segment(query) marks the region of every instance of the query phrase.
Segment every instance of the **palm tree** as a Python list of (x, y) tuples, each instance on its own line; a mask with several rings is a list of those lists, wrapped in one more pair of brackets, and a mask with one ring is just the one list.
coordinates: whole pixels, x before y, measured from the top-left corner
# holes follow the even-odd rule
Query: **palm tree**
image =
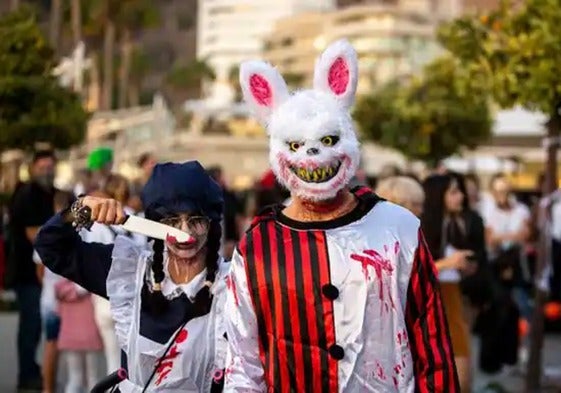
[(215, 73), (206, 60), (196, 59), (185, 65), (177, 63), (171, 68), (166, 77), (166, 86), (170, 89), (177, 100), (181, 101), (195, 94), (200, 94), (200, 89), (203, 83), (213, 81), (217, 78)]
[(242, 95), (241, 88), (239, 84), (239, 67), (240, 66), (236, 65), (230, 68), (228, 76), (228, 81), (230, 86), (234, 91), (234, 102), (238, 102), (242, 100)]
[(72, 34), (73, 46), (76, 46), (82, 39), (82, 7), (81, 0), (71, 0), (70, 8), (71, 12), (71, 28)]
[(295, 89), (300, 88), (304, 80), (304, 79), (303, 75), (295, 73), (284, 73), (284, 78), (287, 84), (287, 86), (291, 88), (291, 89)]
[(143, 80), (152, 68), (150, 57), (144, 51), (139, 48), (135, 48), (131, 56), (130, 71), (130, 77), (127, 89), (127, 98), (129, 106), (136, 106), (140, 104), (141, 85)]
[(60, 42), (60, 35), (62, 19), (62, 0), (51, 0), (50, 16), (49, 27), (49, 37), (51, 45), (55, 52), (58, 53), (59, 46)]
[(133, 52), (135, 44), (133, 38), (134, 33), (139, 31), (157, 26), (160, 21), (158, 10), (150, 0), (137, 0), (133, 2), (124, 2), (116, 18), (117, 27), (120, 37), (120, 52), (121, 60), (118, 72), (119, 76), (118, 103), (119, 108), (125, 107), (127, 104)]

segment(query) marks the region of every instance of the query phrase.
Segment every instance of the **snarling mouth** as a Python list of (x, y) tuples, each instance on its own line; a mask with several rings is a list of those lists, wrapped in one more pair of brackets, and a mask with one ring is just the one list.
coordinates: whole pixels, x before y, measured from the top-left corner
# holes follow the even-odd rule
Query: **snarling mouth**
[(322, 183), (326, 182), (330, 180), (336, 176), (341, 166), (341, 162), (339, 161), (334, 164), (329, 166), (325, 166), (314, 169), (309, 169), (301, 167), (290, 166), (290, 170), (300, 179), (306, 182), (311, 183)]

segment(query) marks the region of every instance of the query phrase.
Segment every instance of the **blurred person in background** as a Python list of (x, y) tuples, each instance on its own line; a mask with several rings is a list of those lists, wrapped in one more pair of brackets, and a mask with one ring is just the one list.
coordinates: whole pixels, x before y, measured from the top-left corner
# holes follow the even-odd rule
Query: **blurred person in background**
[(103, 188), (106, 181), (113, 169), (113, 150), (105, 147), (99, 147), (90, 152), (87, 159), (87, 168), (91, 174), (91, 189), (86, 191), (88, 192), (92, 190)]
[(63, 393), (82, 393), (86, 387), (88, 392), (94, 387), (99, 377), (98, 354), (104, 347), (94, 318), (94, 311), (90, 293), (79, 285), (65, 278), (61, 278), (55, 285), (55, 293), (58, 304), (58, 309), (60, 316), (60, 331), (58, 337), (58, 348), (62, 353), (66, 364), (67, 382)]
[(135, 181), (130, 183), (129, 190), (129, 198), (126, 204), (128, 206), (133, 210), (136, 215), (143, 216), (143, 209), (141, 196), (142, 190), (142, 185)]
[[(530, 272), (525, 253), (525, 246), (531, 235), (531, 229), (530, 224), (531, 214), (528, 208), (514, 199), (510, 182), (504, 174), (498, 174), (491, 179), (490, 188), (494, 203), (486, 205), (482, 212), (486, 227), (486, 239), (490, 258), (496, 277), (505, 289), (511, 293), (518, 307), (522, 317), (529, 323), (532, 312), (531, 301), (527, 289), (528, 284), (531, 280)], [(522, 365), (526, 362), (528, 350), (524, 344), (520, 348), (519, 359)]]
[(378, 178), (375, 176), (367, 176), (367, 186), (373, 190), (376, 189), (378, 181)]
[(391, 177), (400, 176), (402, 173), (401, 169), (396, 165), (392, 164), (387, 164), (382, 167), (378, 175), (378, 180), (380, 181), (386, 178)]
[[(100, 296), (94, 294), (91, 299), (95, 312), (95, 321), (99, 330), (103, 343), (107, 368), (107, 374), (116, 371), (120, 366), (120, 353), (109, 301)], [(90, 230), (82, 230), (80, 233), (82, 240), (89, 243), (113, 244), (118, 235), (123, 235), (129, 237), (140, 247), (147, 247), (147, 238), (137, 234), (132, 234), (125, 231), (120, 226), (114, 225), (106, 225), (99, 223), (94, 223)], [(122, 176), (115, 174), (111, 174), (107, 179), (104, 187), (100, 190), (92, 192), (89, 195), (102, 198), (110, 198), (119, 202), (123, 207), (124, 212), (129, 215), (135, 214), (133, 209), (127, 206), (129, 199), (129, 187), (128, 180)]]
[(481, 196), (480, 183), (478, 177), (474, 173), (469, 173), (464, 176), (465, 182), (467, 201), (470, 209), (479, 213), (481, 205)]
[(222, 253), (222, 255), (226, 260), (230, 260), (232, 256), (237, 243), (239, 240), (243, 225), (243, 212), (237, 197), (228, 187), (221, 167), (219, 166), (209, 167), (207, 171), (213, 180), (221, 187), (223, 192), (224, 206)]
[(263, 209), (268, 206), (276, 204), (283, 204), (287, 206), (291, 203), (290, 194), (277, 180), (272, 170), (266, 171), (254, 186), (255, 196), (255, 205), (250, 215), (250, 219), (257, 214)]
[[(58, 310), (58, 303), (56, 299), (55, 290), (56, 284), (64, 278), (45, 268), (41, 261), (36, 251), (33, 255), (34, 262), (37, 264), (37, 273), (39, 281), (42, 283), (42, 289), (40, 302), (43, 325), (43, 329), (45, 334), (45, 344), (43, 352), (43, 393), (55, 393), (56, 389), (58, 362), (58, 338), (60, 327), (60, 318)], [(73, 202), (74, 197), (72, 193), (60, 191), (54, 195), (54, 210), (56, 214)]]
[(486, 263), (483, 225), (481, 219), (466, 210), (465, 200), (466, 196), (461, 190), (459, 180), (448, 173), (447, 175), (432, 175), (426, 178), (423, 184), (425, 198), (421, 220), (421, 226), (425, 234), (428, 246), (439, 274), (440, 287), (448, 322), (460, 384), (462, 392), (471, 392), (471, 357), (470, 330), (465, 314), (463, 297), (460, 284), (463, 278), (473, 275), (478, 269), (478, 264)]
[(381, 197), (391, 202), (405, 207), (418, 217), (421, 217), (423, 211), (424, 199), (424, 192), (420, 183), (412, 178), (404, 176), (397, 176), (395, 177), (389, 177), (379, 182), (378, 186), (376, 188), (376, 193)]
[(33, 260), (33, 243), (40, 228), (54, 213), (54, 196), (57, 191), (54, 186), (56, 159), (53, 151), (43, 150), (34, 153), (30, 167), (30, 181), (19, 186), (13, 195), (9, 210), (9, 219), (10, 241), (8, 247), (8, 264), (7, 283), (15, 290), (19, 309), (19, 318), (17, 343), (18, 351), (18, 389), (23, 390), (38, 391), (42, 390), (41, 371), (35, 360), (41, 334), (41, 326), (40, 305), (41, 287), (36, 272), (36, 265)]
[(147, 182), (151, 175), (154, 167), (158, 161), (152, 153), (147, 152), (142, 154), (141, 154), (137, 162), (137, 166), (141, 171), (141, 176), (140, 181), (143, 186)]
[(90, 172), (86, 169), (82, 169), (77, 172), (76, 181), (75, 186), (73, 190), (75, 196), (86, 194), (90, 190), (91, 186), (91, 176)]

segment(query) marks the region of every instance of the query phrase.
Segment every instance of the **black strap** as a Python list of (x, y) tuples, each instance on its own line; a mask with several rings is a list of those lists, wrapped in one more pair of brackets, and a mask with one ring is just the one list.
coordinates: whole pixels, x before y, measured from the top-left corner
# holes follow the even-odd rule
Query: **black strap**
[(176, 331), (167, 347), (165, 351), (156, 362), (155, 366), (141, 393), (145, 393), (147, 389), (154, 377), (158, 369), (164, 360), (166, 356), (175, 342), (178, 335), (189, 321), (195, 318), (208, 314), (211, 310), (213, 298), (209, 291), (209, 287), (205, 286), (195, 295), (195, 302), (188, 301), (191, 307), (187, 307), (185, 311), (184, 320), (180, 328)]
[(154, 368), (150, 376), (144, 386), (142, 393), (145, 393), (150, 384), (154, 377), (158, 369), (167, 355), (171, 348), (175, 342), (179, 334), (183, 329), (189, 320), (187, 317), (180, 327), (173, 336), (165, 351), (164, 352), (160, 357), (156, 363)]

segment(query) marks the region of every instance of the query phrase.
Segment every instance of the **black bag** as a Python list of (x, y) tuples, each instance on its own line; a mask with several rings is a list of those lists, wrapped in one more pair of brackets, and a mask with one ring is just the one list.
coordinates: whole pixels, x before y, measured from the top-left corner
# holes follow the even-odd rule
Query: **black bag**
[(509, 287), (513, 285), (520, 285), (522, 281), (521, 262), (521, 251), (520, 247), (516, 246), (505, 250), (501, 250), (494, 260), (493, 264), (497, 278), (500, 282)]
[(478, 362), (480, 370), (487, 373), (496, 373), (500, 371), (503, 365), (514, 365), (517, 363), (519, 340), (518, 321), (520, 316), (518, 308), (510, 296), (508, 292), (503, 290), (495, 294), (495, 297), (489, 305), (479, 313), (476, 323), (476, 330), (479, 336), (481, 342)]
[(467, 298), (472, 305), (477, 308), (481, 308), (491, 302), (493, 298), (494, 287), (497, 285), (494, 279), (493, 274), (487, 264), (479, 264), (476, 272), (469, 276), (463, 277), (460, 283), (460, 287), (463, 295)]

